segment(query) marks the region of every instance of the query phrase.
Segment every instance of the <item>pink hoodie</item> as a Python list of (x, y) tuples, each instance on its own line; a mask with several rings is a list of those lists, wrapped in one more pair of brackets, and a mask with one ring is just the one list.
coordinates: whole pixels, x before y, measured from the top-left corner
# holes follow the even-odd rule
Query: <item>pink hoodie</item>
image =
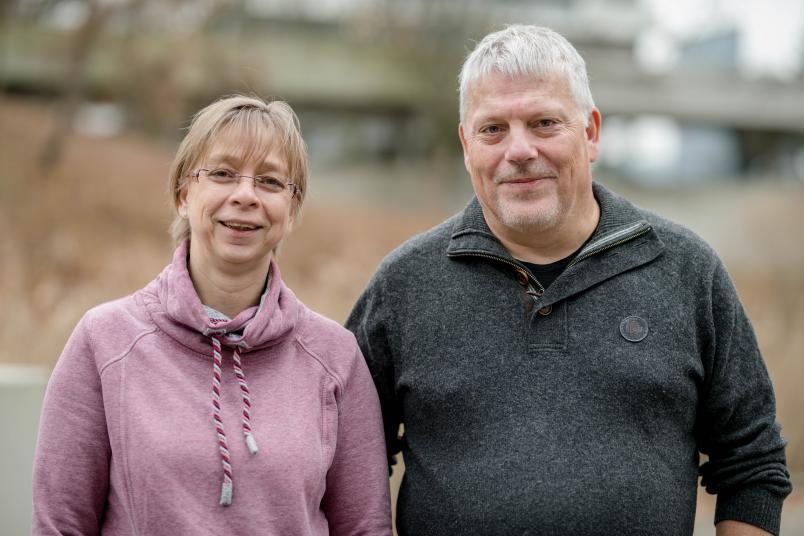
[[(270, 284), (261, 304), (224, 323), (211, 321), (199, 300), (186, 268), (187, 243), (175, 251), (173, 262), (150, 284), (131, 296), (91, 309), (76, 327), (53, 372), (44, 401), (34, 471), (33, 534), (175, 535), (179, 534), (318, 535), (336, 534), (391, 535), (390, 506), (387, 467), (379, 406), (372, 380), (352, 335), (341, 326), (307, 309), (282, 282), (277, 265), (272, 263)], [(217, 432), (213, 414), (213, 336), (223, 343), (219, 401), (222, 429)], [(231, 474), (231, 505), (221, 507), (221, 488), (227, 463)], [(241, 357), (244, 382), (236, 378), (232, 352), (236, 346)], [(250, 429), (259, 450), (251, 455), (243, 433)], [(241, 338), (223, 336), (219, 331), (236, 332), (244, 327)]]

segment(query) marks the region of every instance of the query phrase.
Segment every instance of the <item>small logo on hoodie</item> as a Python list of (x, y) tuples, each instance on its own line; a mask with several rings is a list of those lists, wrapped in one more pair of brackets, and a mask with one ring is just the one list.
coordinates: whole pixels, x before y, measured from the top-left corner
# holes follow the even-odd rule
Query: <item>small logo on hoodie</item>
[(627, 340), (631, 342), (639, 342), (646, 338), (648, 334), (648, 324), (646, 320), (638, 316), (633, 315), (627, 317), (622, 320), (619, 327), (621, 335)]

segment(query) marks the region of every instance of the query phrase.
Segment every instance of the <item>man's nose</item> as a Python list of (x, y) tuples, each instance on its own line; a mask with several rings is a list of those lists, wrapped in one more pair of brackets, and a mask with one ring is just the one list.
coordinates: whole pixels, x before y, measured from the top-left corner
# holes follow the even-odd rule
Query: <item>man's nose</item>
[(505, 157), (507, 161), (514, 163), (523, 163), (535, 159), (538, 155), (535, 138), (525, 127), (512, 127), (509, 133), (508, 137)]

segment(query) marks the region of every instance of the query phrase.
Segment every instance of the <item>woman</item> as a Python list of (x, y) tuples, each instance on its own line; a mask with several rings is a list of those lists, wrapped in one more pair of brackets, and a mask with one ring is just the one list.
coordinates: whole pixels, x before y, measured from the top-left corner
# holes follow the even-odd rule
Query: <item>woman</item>
[(171, 167), (170, 186), (177, 215), (171, 230), (178, 244), (171, 262), (152, 283), (130, 296), (89, 310), (76, 328), (53, 371), (44, 402), (34, 472), (34, 534), (268, 534), (272, 535), (391, 534), (387, 470), (379, 404), (368, 370), (350, 332), (307, 309), (283, 283), (273, 254), (294, 223), (306, 193), (307, 159), (296, 116), (287, 104), (237, 96), (219, 100), (197, 113)]

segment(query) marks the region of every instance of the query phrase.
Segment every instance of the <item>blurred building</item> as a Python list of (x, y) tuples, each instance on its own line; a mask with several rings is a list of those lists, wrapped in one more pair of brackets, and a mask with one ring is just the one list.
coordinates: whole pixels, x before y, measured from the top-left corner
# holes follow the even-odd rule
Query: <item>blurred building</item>
[[(190, 113), (220, 94), (243, 92), (285, 98), (298, 110), (315, 164), (324, 166), (458, 157), (457, 126), (457, 74), (464, 56), (482, 35), (511, 21), (549, 25), (567, 36), (587, 59), (593, 92), (604, 117), (603, 150), (598, 173), (623, 176), (640, 183), (657, 184), (704, 181), (726, 177), (781, 177), (804, 181), (804, 80), (747, 79), (737, 67), (737, 52), (741, 37), (735, 28), (694, 39), (682, 45), (675, 68), (658, 74), (636, 60), (640, 37), (651, 22), (640, 0), (455, 1), (451, 0), (222, 0), (157, 2), (153, 0), (64, 1), (17, 0), (4, 15), (0, 80), (3, 90), (54, 96), (64, 92), (70, 72), (80, 71), (84, 101), (105, 106), (84, 106), (77, 115), (81, 128), (87, 133), (106, 134), (127, 125), (180, 135), (175, 126), (186, 122)], [(81, 45), (85, 47), (84, 65), (76, 67)], [(92, 21), (101, 26), (93, 34), (86, 26)], [(118, 114), (108, 104), (118, 104)]]

